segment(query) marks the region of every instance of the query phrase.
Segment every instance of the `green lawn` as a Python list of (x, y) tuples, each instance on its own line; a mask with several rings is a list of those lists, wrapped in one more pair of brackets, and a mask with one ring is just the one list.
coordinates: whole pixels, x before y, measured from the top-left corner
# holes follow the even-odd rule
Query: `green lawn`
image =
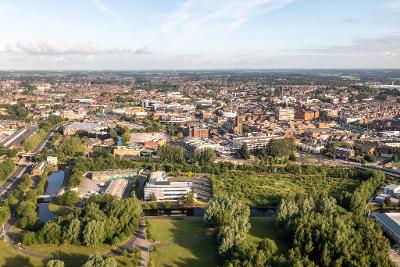
[(149, 231), (153, 240), (159, 240), (162, 244), (152, 254), (152, 258), (155, 262), (156, 266), (217, 266), (217, 255), (215, 249), (215, 242), (212, 229), (208, 229), (203, 223), (202, 218), (185, 218), (184, 220), (170, 219), (149, 219)]
[[(81, 266), (86, 260), (88, 256), (95, 254), (105, 254), (111, 250), (114, 247), (109, 245), (104, 245), (95, 248), (91, 248), (83, 246), (67, 245), (52, 245), (40, 244), (26, 247), (27, 251), (60, 259), (65, 262), (65, 267), (72, 267)], [(29, 266), (27, 267), (45, 266), (45, 261), (36, 257), (32, 257), (26, 258), (24, 254), (17, 255), (19, 254), (6, 243), (0, 240), (0, 264), (1, 267), (5, 266), (22, 266), (20, 267)], [(133, 255), (120, 256), (115, 258), (119, 264), (119, 266), (138, 266), (136, 257)], [(12, 237), (15, 242), (20, 242), (22, 238), (23, 230), (17, 227), (13, 226), (9, 229)], [(13, 265), (10, 265), (6, 260), (10, 261), (12, 259), (17, 263)], [(28, 259), (32, 263), (28, 265)]]
[(22, 254), (20, 254), (12, 248), (5, 242), (2, 239), (0, 242), (0, 266), (5, 267), (41, 267), (45, 265), (45, 263), (41, 259), (33, 257), (28, 257)]
[(223, 193), (234, 196), (243, 200), (248, 204), (261, 206), (271, 204), (277, 204), (280, 198), (296, 193), (308, 193), (314, 191), (319, 192), (326, 191), (331, 195), (335, 197), (339, 196), (344, 191), (352, 191), (360, 184), (359, 180), (342, 178), (327, 178), (317, 175), (302, 175), (280, 174), (256, 174), (240, 172), (234, 172), (212, 177), (213, 193)]
[(63, 216), (68, 214), (72, 212), (73, 210), (73, 208), (65, 206), (63, 206), (53, 203), (49, 203), (48, 207), (50, 211), (59, 216)]
[(287, 244), (282, 240), (280, 239), (278, 234), (280, 230), (276, 227), (275, 222), (275, 217), (254, 217), (250, 218), (251, 228), (247, 236), (247, 240), (248, 244), (253, 246), (257, 246), (260, 241), (266, 238), (271, 239), (275, 241), (278, 247), (280, 252), (285, 254), (287, 252), (288, 248)]

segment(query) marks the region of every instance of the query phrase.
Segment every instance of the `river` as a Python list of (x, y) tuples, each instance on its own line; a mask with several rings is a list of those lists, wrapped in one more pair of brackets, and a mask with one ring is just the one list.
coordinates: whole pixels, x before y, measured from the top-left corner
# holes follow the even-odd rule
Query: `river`
[[(45, 193), (45, 195), (50, 195), (57, 194), (63, 185), (65, 177), (65, 173), (64, 170), (60, 170), (56, 172), (52, 172), (48, 177), (47, 187)], [(48, 207), (49, 203), (38, 203), (38, 216), (41, 221), (45, 222), (52, 219), (52, 218), (56, 217), (56, 215), (50, 211)]]

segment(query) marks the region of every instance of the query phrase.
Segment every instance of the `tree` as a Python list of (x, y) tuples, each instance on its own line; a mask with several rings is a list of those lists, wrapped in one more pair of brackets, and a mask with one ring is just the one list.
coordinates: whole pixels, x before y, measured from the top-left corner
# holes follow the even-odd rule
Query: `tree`
[(80, 200), (80, 199), (76, 192), (69, 190), (63, 194), (63, 195), (58, 198), (57, 202), (61, 205), (72, 207), (76, 205)]
[(0, 206), (0, 225), (2, 225), (9, 219), (11, 214), (10, 211), (9, 207), (5, 206)]
[(291, 155), (294, 151), (295, 147), (294, 139), (290, 138), (287, 138), (283, 139), (273, 139), (268, 143), (267, 150), (269, 156), (274, 157), (287, 157)]
[(188, 206), (190, 206), (194, 204), (194, 200), (195, 201), (193, 192), (188, 192), (184, 200), (184, 204)]
[(23, 236), (22, 243), (25, 245), (29, 246), (34, 244), (37, 243), (36, 235), (35, 232), (31, 232), (30, 231), (26, 232)]
[(242, 244), (245, 240), (250, 227), (249, 218), (250, 212), (249, 207), (236, 199), (229, 196), (221, 195), (217, 195), (211, 199), (206, 210), (204, 217), (205, 222), (216, 226), (218, 230), (217, 236), (218, 248), (219, 254), (227, 256), (234, 248)]
[(104, 239), (104, 226), (103, 222), (95, 220), (91, 220), (85, 227), (83, 231), (83, 243), (87, 246), (91, 247), (95, 247), (103, 243)]
[(46, 265), (46, 267), (64, 267), (64, 262), (60, 260), (58, 260), (52, 259), (54, 260), (50, 260)]
[(80, 244), (80, 237), (81, 223), (78, 218), (74, 218), (69, 224), (66, 231), (64, 233), (63, 238), (64, 242), (71, 244), (76, 244), (76, 245)]
[(177, 146), (168, 144), (165, 145), (159, 148), (158, 153), (162, 161), (168, 163), (176, 163), (178, 164), (185, 163), (184, 151), (182, 147)]
[(251, 155), (251, 154), (248, 148), (246, 143), (244, 143), (241, 148), (240, 151), (240, 153), (243, 159), (249, 159)]
[(84, 267), (118, 267), (118, 265), (116, 261), (113, 258), (109, 258), (105, 256), (95, 255), (91, 256), (90, 256), (83, 266)]
[(193, 159), (194, 157), (194, 161), (199, 163), (201, 166), (205, 166), (213, 163), (216, 159), (216, 155), (214, 151), (210, 148), (205, 148), (203, 149), (195, 149)]
[(61, 227), (55, 222), (50, 221), (46, 223), (45, 223), (43, 227), (39, 232), (39, 239), (48, 244), (59, 244), (61, 240)]
[(270, 257), (278, 252), (278, 248), (274, 240), (267, 238), (265, 238), (259, 243), (257, 249), (263, 251), (264, 254), (268, 257)]

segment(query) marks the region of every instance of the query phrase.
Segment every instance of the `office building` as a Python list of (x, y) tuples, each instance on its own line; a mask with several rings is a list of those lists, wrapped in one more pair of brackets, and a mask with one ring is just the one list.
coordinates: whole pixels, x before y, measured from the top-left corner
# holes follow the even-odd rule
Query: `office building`
[(144, 196), (145, 200), (151, 200), (154, 196), (157, 201), (163, 201), (180, 200), (185, 198), (189, 192), (193, 192), (193, 183), (186, 181), (170, 181), (166, 175), (166, 172), (162, 171), (157, 171), (152, 173), (151, 174), (149, 180), (146, 184), (144, 188)]

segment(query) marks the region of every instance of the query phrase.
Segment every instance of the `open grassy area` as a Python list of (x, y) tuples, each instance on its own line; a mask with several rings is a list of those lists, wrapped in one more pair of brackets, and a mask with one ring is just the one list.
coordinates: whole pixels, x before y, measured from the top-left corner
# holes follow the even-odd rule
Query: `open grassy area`
[(250, 218), (251, 228), (247, 236), (247, 240), (248, 244), (253, 246), (257, 246), (260, 241), (266, 238), (271, 239), (275, 241), (281, 253), (286, 253), (288, 249), (287, 244), (283, 240), (279, 238), (279, 231), (283, 231), (276, 227), (275, 222), (275, 217), (253, 217), (255, 218)]
[(152, 240), (159, 240), (161, 244), (152, 254), (152, 258), (155, 262), (155, 266), (217, 266), (217, 255), (215, 249), (214, 237), (212, 229), (208, 229), (203, 223), (202, 218), (185, 218), (184, 220), (172, 219), (149, 219), (149, 229)]
[(48, 207), (50, 211), (59, 216), (67, 215), (73, 211), (73, 208), (65, 206), (63, 206), (53, 203), (49, 203)]
[(91, 248), (83, 246), (65, 245), (49, 245), (41, 244), (39, 245), (34, 245), (27, 247), (29, 251), (45, 255), (53, 256), (55, 258), (59, 258), (65, 262), (66, 267), (71, 266), (69, 267), (81, 266), (86, 260), (88, 256), (95, 254), (104, 254), (111, 250), (111, 246), (102, 246), (94, 248)]
[[(65, 263), (65, 267), (74, 267), (82, 265), (90, 255), (97, 254), (103, 255), (112, 250), (115, 247), (108, 245), (103, 245), (95, 248), (91, 248), (83, 246), (69, 245), (53, 245), (39, 244), (26, 247), (27, 251), (41, 255), (62, 259)], [(6, 243), (0, 240), (0, 266), (29, 266), (27, 267), (45, 266), (46, 260), (43, 260), (37, 257), (27, 257), (23, 254), (18, 255), (18, 252), (16, 251)], [(134, 254), (116, 257), (115, 258), (120, 266), (138, 266), (138, 261)], [(10, 234), (13, 240), (18, 243), (22, 241), (23, 230), (13, 225), (10, 229)], [(14, 265), (7, 265), (6, 259), (9, 258), (8, 261), (12, 260), (16, 261)]]
[(317, 192), (326, 191), (331, 195), (335, 197), (339, 196), (343, 191), (353, 191), (359, 185), (360, 181), (355, 179), (337, 178), (328, 178), (318, 175), (304, 175), (282, 174), (256, 174), (240, 172), (234, 172), (212, 177), (213, 193), (224, 193), (235, 196), (243, 200), (250, 205), (256, 205), (260, 206), (278, 203), (280, 198), (296, 193), (305, 193), (315, 191)]
[(45, 265), (45, 262), (41, 259), (33, 257), (28, 257), (22, 254), (20, 254), (12, 248), (7, 243), (2, 240), (0, 242), (0, 266), (5, 267), (15, 267), (19, 266), (24, 267), (41, 267)]

